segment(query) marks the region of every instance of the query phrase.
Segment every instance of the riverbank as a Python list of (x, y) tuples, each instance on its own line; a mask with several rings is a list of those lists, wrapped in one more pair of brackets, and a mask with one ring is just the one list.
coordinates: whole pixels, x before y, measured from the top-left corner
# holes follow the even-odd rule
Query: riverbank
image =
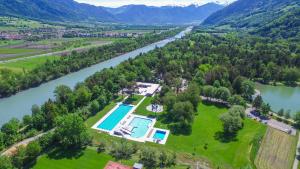
[(79, 82), (83, 82), (85, 79), (93, 74), (106, 68), (114, 67), (122, 62), (127, 60), (130, 58), (134, 58), (141, 53), (146, 53), (158, 47), (162, 47), (171, 42), (175, 41), (175, 40), (183, 37), (186, 33), (191, 32), (192, 28), (191, 26), (177, 35), (171, 38), (168, 38), (164, 40), (154, 43), (119, 56), (80, 70), (76, 72), (66, 75), (55, 80), (50, 81), (41, 85), (37, 87), (26, 90), (18, 93), (18, 94), (5, 98), (0, 99), (0, 124), (1, 126), (12, 118), (22, 119), (24, 115), (31, 115), (31, 109), (32, 105), (42, 105), (46, 100), (54, 98), (54, 91), (57, 86), (62, 85), (66, 85), (72, 88)]

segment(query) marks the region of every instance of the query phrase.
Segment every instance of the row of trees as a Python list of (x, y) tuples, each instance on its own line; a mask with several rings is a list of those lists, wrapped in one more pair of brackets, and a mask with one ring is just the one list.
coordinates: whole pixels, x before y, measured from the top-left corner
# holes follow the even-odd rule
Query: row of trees
[(152, 43), (175, 35), (182, 29), (176, 29), (157, 34), (149, 34), (136, 38), (118, 40), (112, 44), (103, 46), (97, 48), (93, 48), (85, 52), (78, 53), (74, 50), (70, 55), (62, 57), (58, 60), (50, 61), (49, 60), (45, 63), (34, 69), (23, 73), (18, 73), (5, 69), (0, 71), (0, 98), (9, 96), (23, 90), (33, 87), (37, 86), (43, 83), (60, 77), (69, 73), (77, 71), (81, 69), (111, 58), (115, 57), (123, 53), (125, 53)]

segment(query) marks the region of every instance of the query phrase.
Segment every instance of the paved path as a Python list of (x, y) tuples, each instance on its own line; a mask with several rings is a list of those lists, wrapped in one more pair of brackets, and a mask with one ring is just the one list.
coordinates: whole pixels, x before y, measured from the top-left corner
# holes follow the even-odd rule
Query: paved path
[(298, 169), (299, 161), (298, 156), (299, 158), (300, 154), (298, 150), (299, 148), (300, 150), (300, 134), (298, 140), (298, 141), (296, 149), (296, 154), (295, 159), (293, 165), (293, 169)]
[(271, 127), (276, 129), (287, 133), (291, 135), (293, 135), (295, 136), (297, 132), (295, 128), (289, 125), (271, 118), (262, 118), (251, 113), (252, 110), (253, 112), (253, 108), (251, 107), (246, 109), (246, 113), (247, 117), (252, 118), (252, 119), (260, 121), (260, 122), (265, 124)]
[(51, 130), (46, 132), (45, 132), (30, 138), (28, 138), (24, 140), (22, 140), (22, 141), (15, 144), (3, 152), (2, 151), (1, 156), (5, 155), (7, 156), (11, 156), (17, 149), (19, 147), (24, 145), (25, 146), (31, 142), (32, 142), (38, 139), (44, 135), (50, 132), (54, 131), (54, 129)]

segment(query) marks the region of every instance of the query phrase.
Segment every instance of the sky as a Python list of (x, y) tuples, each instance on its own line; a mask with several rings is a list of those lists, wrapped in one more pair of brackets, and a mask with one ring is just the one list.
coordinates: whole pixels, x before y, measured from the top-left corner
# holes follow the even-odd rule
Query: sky
[(217, 2), (223, 4), (225, 4), (233, 2), (235, 0), (74, 0), (81, 3), (86, 3), (98, 6), (115, 7), (132, 4), (142, 4), (150, 6), (160, 6), (173, 5), (184, 6), (192, 4), (196, 4), (201, 5), (211, 2)]

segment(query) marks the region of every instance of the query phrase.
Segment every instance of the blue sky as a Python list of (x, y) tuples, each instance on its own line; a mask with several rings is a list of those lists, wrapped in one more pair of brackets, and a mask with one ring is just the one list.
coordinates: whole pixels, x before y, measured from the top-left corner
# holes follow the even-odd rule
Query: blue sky
[(78, 2), (91, 4), (99, 6), (116, 7), (117, 7), (130, 4), (142, 4), (154, 6), (174, 5), (184, 5), (197, 4), (201, 5), (210, 2), (218, 2), (224, 4), (233, 2), (235, 0), (74, 0)]

